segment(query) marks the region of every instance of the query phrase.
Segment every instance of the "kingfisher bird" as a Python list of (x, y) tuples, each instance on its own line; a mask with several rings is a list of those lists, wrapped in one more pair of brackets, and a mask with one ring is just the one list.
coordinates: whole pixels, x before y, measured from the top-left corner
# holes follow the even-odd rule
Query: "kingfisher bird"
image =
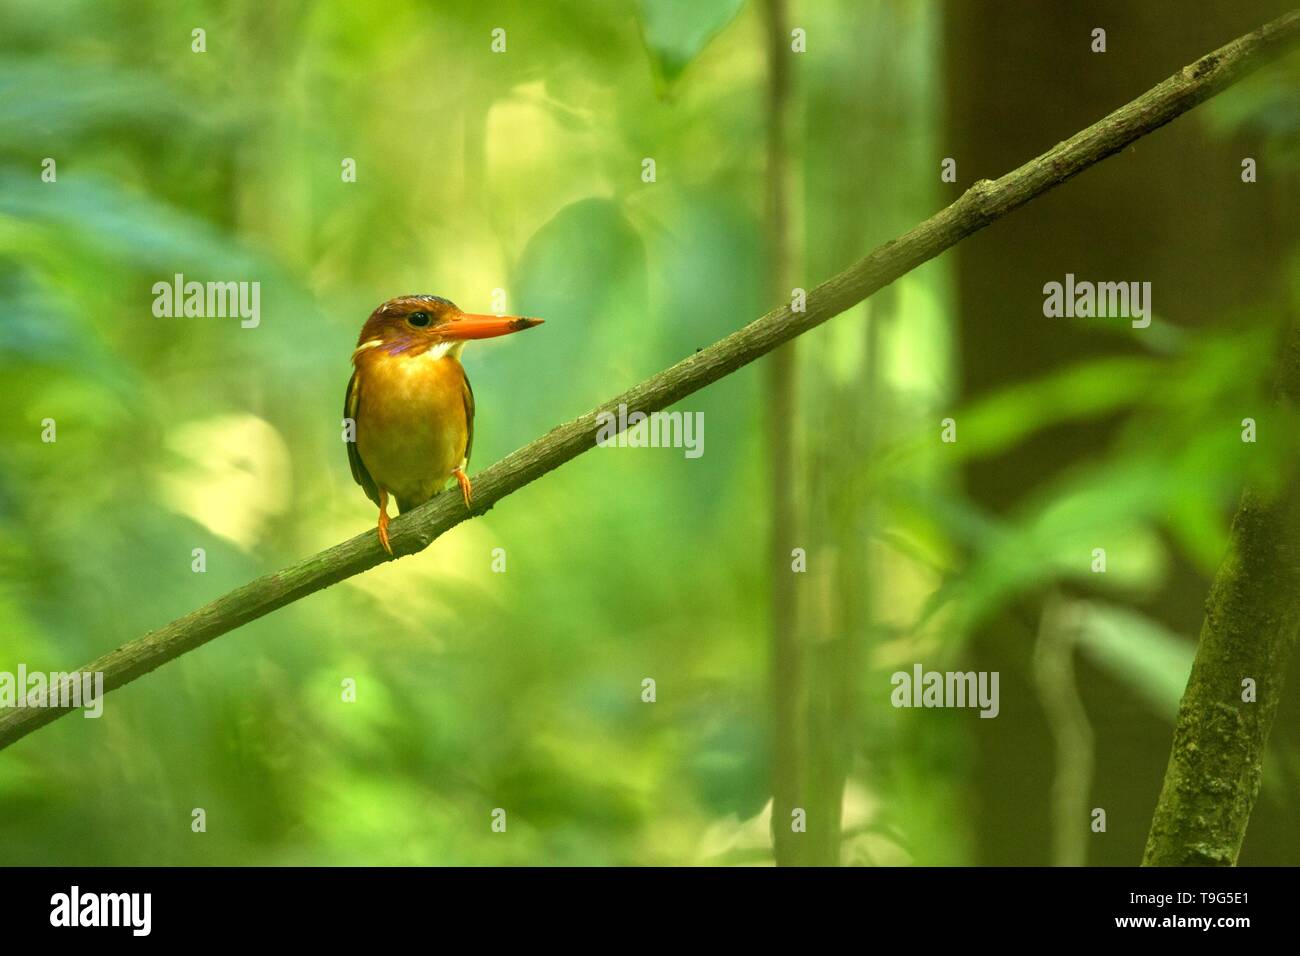
[(410, 295), (391, 299), (375, 310), (364, 324), (351, 359), (355, 368), (347, 387), (344, 416), (353, 422), (353, 440), (346, 443), (353, 477), (379, 509), (378, 536), (382, 546), (390, 555), (388, 500), (393, 495), (399, 514), (428, 501), (454, 477), (469, 509), (473, 490), (465, 470), (473, 449), (474, 395), (459, 358), (467, 341), (510, 334), (542, 324), (543, 319), (464, 313), (448, 299), (432, 295)]

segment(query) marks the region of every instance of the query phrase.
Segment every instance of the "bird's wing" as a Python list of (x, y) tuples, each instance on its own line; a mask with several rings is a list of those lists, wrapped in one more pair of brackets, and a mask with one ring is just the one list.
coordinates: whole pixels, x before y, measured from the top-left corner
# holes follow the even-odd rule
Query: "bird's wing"
[(465, 463), (462, 467), (467, 467), (472, 451), (474, 432), (475, 400), (468, 376), (462, 369), (463, 389), (463, 399), (466, 418), (466, 447), (464, 455)]
[(363, 489), (372, 502), (379, 504), (379, 495), (377, 486), (368, 471), (357, 448), (356, 431), (360, 408), (360, 388), (358, 382), (358, 374), (355, 370), (349, 381), (345, 398), (344, 416), (353, 421), (353, 440), (345, 442), (352, 474), (355, 480)]

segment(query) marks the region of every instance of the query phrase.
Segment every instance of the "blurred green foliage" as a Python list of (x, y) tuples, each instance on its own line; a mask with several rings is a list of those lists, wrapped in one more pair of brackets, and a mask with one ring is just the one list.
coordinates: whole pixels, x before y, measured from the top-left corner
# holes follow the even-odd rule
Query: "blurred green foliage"
[[(0, 419), (0, 668), (69, 669), (282, 564), (372, 526), (375, 513), (349, 475), (338, 429), (349, 356), (365, 315), (391, 295), (429, 291), (481, 312), (502, 287), (511, 310), (548, 319), (544, 330), (466, 351), (478, 402), (474, 466), (480, 467), (762, 313), (764, 71), (761, 11), (740, 1), (535, 4), (195, 4), (12, 1), (0, 13), (0, 355), (10, 413)], [(102, 721), (65, 718), (0, 754), (0, 864), (643, 864), (769, 862), (765, 463), (761, 379), (747, 369), (683, 403), (707, 418), (706, 454), (593, 450), (411, 558), (372, 571), (242, 628), (109, 697)], [(976, 863), (963, 792), (973, 770), (969, 714), (945, 712), (922, 724), (888, 706), (889, 673), (916, 660), (956, 668), (973, 625), (1042, 588), (1091, 578), (1080, 558), (1099, 536), (1129, 543), (1103, 583), (1110, 602), (1148, 596), (1176, 559), (1212, 574), (1242, 477), (1295, 450), (1296, 422), (1256, 411), (1261, 431), (1284, 440), (1243, 447), (1236, 409), (1264, 409), (1276, 322), (1265, 303), (1212, 332), (1058, 370), (958, 410), (962, 442), (938, 447), (933, 436), (954, 395), (950, 263), (942, 259), (805, 339), (803, 449), (838, 477), (819, 505), (828, 521), (864, 531), (835, 578), (873, 594), (853, 682), (860, 705), (841, 734), (851, 760), (843, 799), (846, 863)], [(937, 208), (939, 10), (929, 4), (839, 2), (803, 9), (818, 54), (799, 61), (800, 117), (791, 163), (806, 171), (798, 198), (809, 286)], [(1125, 415), (1106, 456), (1074, 466), (1012, 515), (986, 515), (960, 493), (960, 466), (1068, 421), (1110, 423)], [(1080, 645), (1166, 718), (1188, 645), (1134, 610), (1099, 617)], [(262, 323), (153, 317), (151, 285), (173, 276), (262, 282)], [(1220, 123), (1285, 123), (1295, 104), (1266, 92), (1225, 102)], [(508, 809), (508, 836), (490, 830), (495, 807)], [(41, 181), (42, 158), (57, 159), (57, 183)], [(194, 807), (207, 810), (207, 833), (190, 832)], [(507, 53), (490, 51), (495, 27), (507, 29)], [(192, 28), (206, 29), (206, 53), (191, 52)], [(39, 441), (45, 418), (57, 421), (57, 443)], [(507, 572), (491, 572), (494, 548), (505, 548)], [(356, 183), (341, 179), (342, 159), (356, 159)], [(208, 570), (191, 571), (191, 549), (202, 547)], [(657, 182), (640, 178), (645, 157), (656, 159)], [(657, 683), (655, 704), (640, 699), (645, 677)]]

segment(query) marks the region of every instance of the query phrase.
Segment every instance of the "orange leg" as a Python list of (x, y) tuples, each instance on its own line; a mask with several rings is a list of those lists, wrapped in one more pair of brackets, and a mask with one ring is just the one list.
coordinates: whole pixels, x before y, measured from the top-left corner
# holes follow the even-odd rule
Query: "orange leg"
[(472, 486), (469, 478), (461, 468), (457, 467), (451, 474), (456, 478), (464, 499), (467, 509), (471, 507), (472, 490)]
[(379, 491), (380, 501), (379, 505), (378, 534), (381, 545), (389, 555), (393, 555), (388, 533), (389, 517), (387, 512), (388, 492), (380, 486)]

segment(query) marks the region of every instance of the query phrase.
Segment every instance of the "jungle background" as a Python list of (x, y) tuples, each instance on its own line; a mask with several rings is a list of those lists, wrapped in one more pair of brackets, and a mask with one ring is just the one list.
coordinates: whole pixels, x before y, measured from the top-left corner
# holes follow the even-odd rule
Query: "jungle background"
[[(871, 865), (1134, 864), (1141, 858), (1208, 589), (1243, 481), (1296, 447), (1267, 429), (1279, 325), (1299, 307), (1300, 62), (1290, 56), (799, 339), (791, 360), (790, 481), (772, 489), (771, 376), (746, 368), (681, 403), (706, 419), (704, 456), (668, 449), (594, 449), (409, 558), (359, 576), (243, 627), (109, 696), (100, 721), (68, 716), (0, 753), (0, 864), (770, 864), (773, 784), (800, 794), (810, 829), (787, 861)], [(1144, 91), (1184, 64), (1286, 10), (1288, 3), (1008, 3), (792, 0), (784, 14), (808, 45), (791, 59), (782, 151), (788, 234), (774, 244), (767, 186), (769, 19), (753, 0), (191, 3), (6, 0), (0, 10), (0, 438), (0, 669), (69, 670), (261, 574), (374, 526), (374, 510), (349, 475), (339, 424), (352, 347), (366, 315), (391, 295), (429, 291), (479, 312), (504, 288), (508, 311), (547, 318), (541, 330), (465, 350), (479, 406), (472, 472), (770, 309), (776, 272), (807, 289), (958, 197), (977, 178), (996, 178)], [(1241, 863), (1289, 864), (1300, 858), (1300, 702), (1281, 709)], [(1151, 281), (1156, 318), (1146, 331), (1118, 319), (1044, 319), (1041, 286), (1068, 273), (1090, 280)], [(999, 671), (1001, 714), (891, 708), (891, 673), (926, 669)], [(179, 272), (189, 280), (260, 281), (262, 322), (153, 316), (151, 286)], [(800, 667), (774, 667), (773, 622), (786, 614)], [(781, 577), (771, 555), (805, 548), (808, 571)], [(1261, 422), (1257, 444), (1240, 441), (1242, 418)], [(958, 421), (957, 443), (937, 441), (944, 417)], [(1242, 157), (1258, 160), (1259, 182), (1241, 182)], [(1107, 549), (1107, 573), (1091, 573), (1093, 548)], [(1088, 830), (1094, 807), (1107, 810), (1106, 833)], [(943, 158), (957, 159), (957, 182), (940, 181)], [(1094, 27), (1108, 31), (1104, 55), (1089, 49)]]

